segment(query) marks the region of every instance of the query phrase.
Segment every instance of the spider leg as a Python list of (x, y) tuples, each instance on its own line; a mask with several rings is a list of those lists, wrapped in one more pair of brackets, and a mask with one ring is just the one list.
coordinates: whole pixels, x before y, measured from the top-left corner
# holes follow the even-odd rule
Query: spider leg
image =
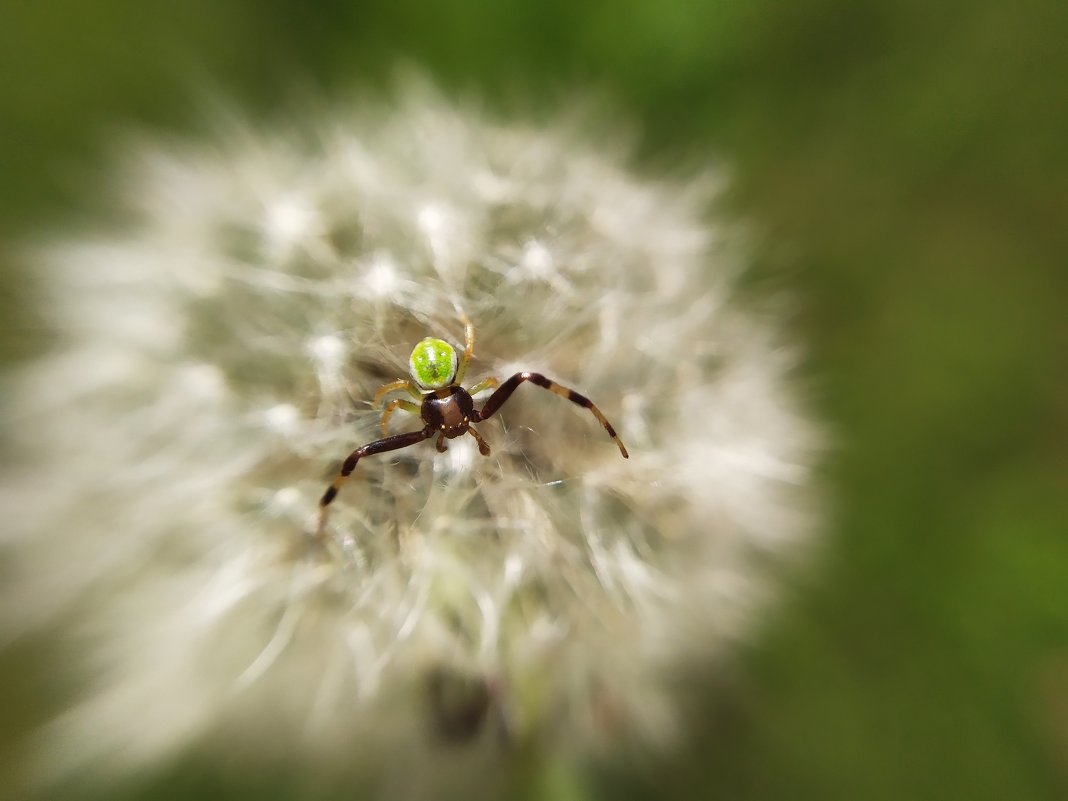
[(502, 406), (521, 383), (529, 381), (591, 411), (615, 442), (624, 458), (629, 458), (628, 452), (613, 427), (597, 406), (584, 396), (549, 379), (540, 373), (530, 372), (520, 372), (509, 378), (489, 397), (478, 415), (477, 420), (484, 420), (490, 417)]
[(416, 386), (409, 379), (399, 379), (392, 382), (385, 384), (378, 388), (374, 396), (372, 407), (377, 408), (381, 405), (382, 399), (389, 392), (402, 389), (406, 390), (411, 396), (417, 400), (422, 401), (423, 397)]
[(469, 426), (466, 432), (474, 437), (478, 444), (480, 453), (484, 456), (490, 455), (490, 447), (487, 442), (483, 439), (473, 427)]
[(448, 450), (447, 446), (445, 442), (446, 439), (444, 433), (440, 433), (438, 437), (436, 444), (436, 448), (439, 453), (444, 453)]
[(336, 497), (341, 486), (352, 472), (361, 458), (380, 453), (404, 448), (422, 441), (433, 435), (433, 429), (425, 428), (419, 431), (396, 435), (369, 443), (353, 451), (345, 460), (338, 474), (323, 495), (319, 503), (319, 525), (318, 530), (320, 534), (325, 530), (328, 514), (327, 509), (329, 505)]
[(499, 381), (494, 377), (488, 377), (475, 384), (469, 389), (467, 390), (469, 394), (473, 396), (485, 390), (499, 386)]
[(411, 413), (418, 415), (421, 411), (421, 406), (410, 401), (402, 399), (393, 399), (387, 403), (381, 417), (380, 424), (381, 429), (384, 436), (389, 436), (388, 426), (388, 422), (395, 409), (399, 407)]
[(474, 325), (465, 317), (463, 318), (465, 326), (465, 350), (457, 369), (453, 384), (461, 384), (468, 365), (473, 355), (473, 351), (475, 339)]

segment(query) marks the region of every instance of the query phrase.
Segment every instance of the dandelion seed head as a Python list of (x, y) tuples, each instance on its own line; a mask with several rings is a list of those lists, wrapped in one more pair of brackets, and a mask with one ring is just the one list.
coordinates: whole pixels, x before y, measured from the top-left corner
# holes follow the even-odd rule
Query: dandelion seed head
[(368, 292), (375, 297), (386, 298), (396, 297), (401, 285), (401, 277), (391, 258), (385, 254), (376, 254), (371, 264), (364, 275), (362, 282)]
[(300, 414), (299, 410), (293, 405), (288, 403), (281, 403), (268, 408), (264, 414), (265, 423), (272, 430), (283, 435), (291, 435), (297, 430)]
[(324, 369), (335, 370), (339, 367), (345, 354), (346, 346), (342, 339), (334, 335), (324, 335), (312, 339), (308, 344), (308, 351)]
[[(682, 184), (633, 176), (624, 155), (567, 127), (503, 125), (413, 86), (392, 107), (360, 105), (315, 115), (280, 133), (230, 119), (204, 142), (140, 144), (122, 158), (117, 200), (133, 223), (58, 240), (30, 254), (51, 297), (47, 310), (64, 344), (22, 373), (11, 396), (19, 468), (5, 473), (5, 491), (22, 500), (3, 552), (16, 578), (0, 591), (0, 630), (9, 636), (56, 623), (80, 645), (72, 664), (86, 689), (44, 737), (41, 771), (52, 776), (87, 765), (131, 771), (205, 738), (253, 743), (262, 751), (375, 767), (383, 754), (435, 749), (432, 730), (483, 753), (528, 739), (581, 753), (613, 753), (622, 743), (667, 744), (681, 731), (674, 677), (685, 666), (711, 663), (748, 634), (774, 590), (775, 569), (800, 552), (810, 535), (807, 484), (819, 438), (792, 398), (788, 377), (797, 360), (766, 322), (737, 306), (729, 290), (739, 262), (725, 248), (724, 226), (709, 223), (710, 177)], [(378, 386), (406, 375), (411, 347), (429, 335), (463, 348), (463, 316), (476, 323), (477, 341), (465, 383), (535, 369), (593, 399), (618, 428), (633, 457), (625, 461), (589, 412), (533, 385), (523, 386), (497, 415), (477, 426), (493, 450), (487, 458), (464, 436), (439, 455), (431, 443), (364, 459), (335, 502), (326, 536), (314, 537), (317, 499), (349, 451), (382, 435), (370, 402)], [(389, 421), (393, 432), (415, 430), (421, 422), (401, 408)]]
[(277, 258), (285, 258), (318, 230), (318, 220), (315, 211), (304, 201), (295, 197), (283, 197), (270, 204), (266, 211), (263, 234), (269, 253)]

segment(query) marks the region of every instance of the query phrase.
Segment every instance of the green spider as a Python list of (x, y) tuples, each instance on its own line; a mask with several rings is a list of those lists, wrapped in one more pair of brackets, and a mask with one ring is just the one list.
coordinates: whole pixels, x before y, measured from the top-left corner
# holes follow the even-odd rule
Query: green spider
[[(428, 337), (416, 344), (409, 358), (410, 379), (398, 379), (379, 388), (374, 396), (374, 407), (378, 407), (386, 393), (397, 390), (405, 390), (420, 403), (394, 398), (384, 408), (380, 424), (384, 437), (355, 449), (345, 460), (339, 472), (319, 501), (319, 531), (325, 530), (329, 506), (361, 458), (407, 447), (437, 435), (436, 449), (442, 453), (448, 450), (444, 440), (470, 434), (477, 441), (480, 453), (485, 456), (490, 455), (490, 447), (471, 424), (491, 418), (522, 382), (529, 381), (590, 410), (615, 442), (624, 458), (629, 458), (627, 450), (608, 420), (588, 398), (535, 372), (518, 372), (502, 384), (491, 376), (465, 390), (461, 383), (473, 353), (475, 337), (473, 324), (465, 320), (465, 348), (462, 358), (458, 360), (456, 350), (444, 340)], [(397, 407), (419, 415), (424, 425), (420, 431), (388, 436), (388, 421)], [(495, 389), (480, 410), (475, 408), (472, 396), (491, 388)]]

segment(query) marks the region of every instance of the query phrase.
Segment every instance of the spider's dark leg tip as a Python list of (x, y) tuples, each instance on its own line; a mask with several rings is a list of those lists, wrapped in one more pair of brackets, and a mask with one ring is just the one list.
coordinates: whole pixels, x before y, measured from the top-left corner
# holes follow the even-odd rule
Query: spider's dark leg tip
[(330, 486), (325, 492), (320, 501), (319, 506), (324, 507), (331, 503), (337, 495), (338, 491), (336, 487)]

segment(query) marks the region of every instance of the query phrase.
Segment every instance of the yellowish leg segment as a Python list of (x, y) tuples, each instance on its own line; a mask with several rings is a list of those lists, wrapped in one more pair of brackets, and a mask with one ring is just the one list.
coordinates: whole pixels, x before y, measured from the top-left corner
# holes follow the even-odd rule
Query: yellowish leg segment
[(390, 392), (402, 389), (406, 391), (417, 400), (422, 401), (423, 397), (416, 386), (409, 379), (400, 379), (383, 385), (376, 391), (373, 401), (373, 407), (377, 408), (381, 405), (383, 397)]
[(475, 339), (474, 325), (464, 316), (465, 332), (465, 349), (462, 357), (453, 383), (458, 385), (461, 384), (469, 363), (473, 355), (473, 351)]
[(394, 412), (398, 407), (416, 415), (420, 415), (421, 409), (420, 405), (404, 399), (393, 399), (387, 403), (381, 417), (380, 425), (383, 436), (389, 436), (388, 426), (388, 422)]
[(499, 387), (499, 381), (494, 377), (489, 377), (473, 385), (468, 391), (471, 396), (473, 396), (488, 389)]

